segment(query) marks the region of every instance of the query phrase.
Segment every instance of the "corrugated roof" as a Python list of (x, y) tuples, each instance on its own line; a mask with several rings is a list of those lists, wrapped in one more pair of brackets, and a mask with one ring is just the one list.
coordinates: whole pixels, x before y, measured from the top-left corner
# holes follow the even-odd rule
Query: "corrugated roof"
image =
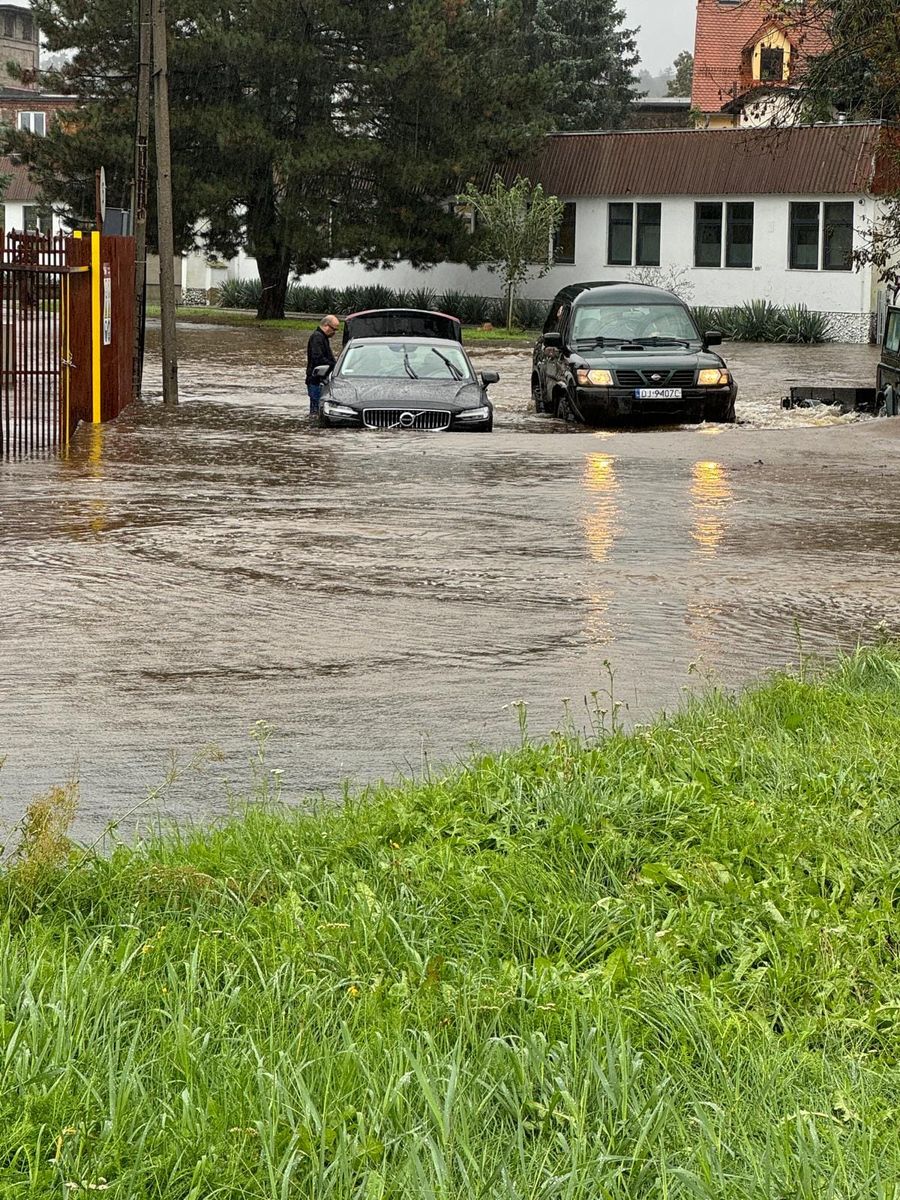
[(748, 81), (742, 77), (742, 57), (744, 48), (754, 40), (754, 35), (774, 26), (783, 28), (798, 54), (791, 67), (791, 82), (795, 82), (808, 58), (822, 53), (829, 46), (829, 40), (821, 27), (802, 28), (785, 21), (773, 20), (770, 0), (744, 0), (740, 3), (722, 3), (718, 0), (698, 0), (695, 38), (692, 101), (694, 107), (704, 113), (718, 112), (736, 93), (746, 91)]
[(7, 157), (0, 157), (0, 176), (9, 178), (9, 182), (2, 196), (2, 202), (19, 203), (37, 201), (39, 197), (38, 187), (31, 178), (26, 167), (21, 162), (15, 162)]
[(509, 184), (519, 173), (556, 195), (571, 198), (587, 196), (738, 195), (822, 195), (883, 194), (898, 170), (889, 162), (889, 147), (900, 148), (900, 132), (876, 123), (768, 129), (708, 130), (669, 130), (638, 132), (553, 134), (544, 139), (541, 151), (532, 159), (508, 162), (498, 171)]

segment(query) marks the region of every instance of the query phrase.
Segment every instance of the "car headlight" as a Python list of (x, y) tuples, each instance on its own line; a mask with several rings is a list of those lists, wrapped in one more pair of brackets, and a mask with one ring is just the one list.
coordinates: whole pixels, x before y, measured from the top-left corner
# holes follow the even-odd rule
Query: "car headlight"
[(730, 381), (730, 375), (728, 371), (718, 368), (700, 370), (698, 378), (698, 385), (703, 386), (716, 386), (727, 385)]
[(613, 381), (612, 373), (607, 370), (595, 369), (578, 369), (576, 373), (578, 384), (582, 386), (613, 386)]
[(350, 417), (355, 418), (359, 416), (356, 410), (348, 406), (337, 403), (333, 401), (327, 400), (322, 403), (321, 408), (322, 412), (327, 416), (344, 417)]
[(473, 409), (464, 410), (456, 414), (457, 419), (468, 420), (486, 420), (490, 418), (491, 411), (488, 406), (481, 406)]

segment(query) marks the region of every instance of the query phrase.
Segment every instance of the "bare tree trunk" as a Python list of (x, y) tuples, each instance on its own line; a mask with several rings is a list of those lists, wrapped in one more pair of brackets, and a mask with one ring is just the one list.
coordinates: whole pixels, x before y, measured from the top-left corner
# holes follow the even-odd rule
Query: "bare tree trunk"
[(257, 262), (262, 288), (257, 314), (257, 319), (282, 319), (285, 314), (285, 304), (290, 266), (287, 254), (283, 250), (279, 252), (257, 254)]

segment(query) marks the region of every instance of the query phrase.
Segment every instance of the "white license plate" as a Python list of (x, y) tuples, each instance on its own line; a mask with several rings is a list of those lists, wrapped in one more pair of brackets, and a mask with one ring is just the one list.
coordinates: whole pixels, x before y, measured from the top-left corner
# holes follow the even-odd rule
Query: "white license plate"
[(665, 400), (674, 400), (682, 398), (682, 388), (643, 388), (636, 390), (635, 394), (637, 399), (641, 399), (652, 400), (656, 399)]

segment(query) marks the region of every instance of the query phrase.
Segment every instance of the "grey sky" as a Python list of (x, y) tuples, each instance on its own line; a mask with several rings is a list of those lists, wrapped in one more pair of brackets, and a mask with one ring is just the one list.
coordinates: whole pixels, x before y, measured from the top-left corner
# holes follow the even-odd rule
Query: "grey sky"
[(693, 51), (693, 46), (696, 0), (620, 0), (626, 14), (626, 27), (642, 26), (638, 38), (638, 46), (641, 57), (641, 64), (654, 75), (671, 65), (678, 53), (685, 49)]

